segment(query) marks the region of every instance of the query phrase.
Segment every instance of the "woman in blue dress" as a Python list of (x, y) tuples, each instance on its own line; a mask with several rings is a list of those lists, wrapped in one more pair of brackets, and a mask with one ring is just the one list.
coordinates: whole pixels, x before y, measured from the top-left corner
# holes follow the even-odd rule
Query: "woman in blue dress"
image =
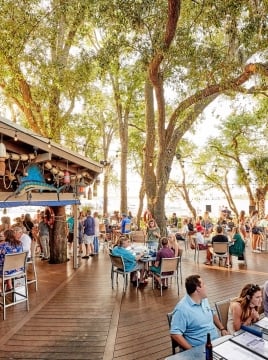
[[(2, 273), (6, 253), (7, 254), (23, 252), (23, 247), (21, 241), (17, 240), (15, 237), (14, 231), (10, 229), (4, 231), (4, 233), (5, 241), (0, 243), (0, 273)], [(12, 288), (12, 287), (11, 279), (9, 282), (8, 280), (6, 285), (8, 290)], [(7, 274), (11, 274), (19, 270), (20, 269), (15, 269), (7, 272)]]

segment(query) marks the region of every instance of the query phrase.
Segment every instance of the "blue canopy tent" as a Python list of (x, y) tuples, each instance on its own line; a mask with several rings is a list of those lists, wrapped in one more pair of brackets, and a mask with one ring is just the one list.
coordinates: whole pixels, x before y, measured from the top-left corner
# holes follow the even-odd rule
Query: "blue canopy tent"
[(23, 201), (1, 201), (0, 204), (0, 208), (10, 208), (14, 207), (31, 206), (35, 206), (39, 207), (44, 206), (52, 207), (57, 206), (76, 205), (80, 205), (80, 201), (81, 200), (77, 199), (70, 200), (39, 200), (31, 201), (27, 200)]

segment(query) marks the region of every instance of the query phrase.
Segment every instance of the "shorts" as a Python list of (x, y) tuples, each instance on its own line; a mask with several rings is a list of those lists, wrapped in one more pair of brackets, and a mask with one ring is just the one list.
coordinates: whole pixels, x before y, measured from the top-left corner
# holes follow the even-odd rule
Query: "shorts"
[(94, 235), (88, 235), (84, 234), (83, 240), (84, 244), (93, 244), (94, 239)]
[(73, 243), (74, 237), (74, 233), (68, 233), (68, 243)]

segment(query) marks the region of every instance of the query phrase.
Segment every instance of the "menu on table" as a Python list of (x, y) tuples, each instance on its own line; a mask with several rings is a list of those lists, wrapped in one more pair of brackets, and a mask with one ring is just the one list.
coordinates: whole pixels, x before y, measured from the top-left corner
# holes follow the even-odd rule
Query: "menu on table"
[(229, 340), (225, 342), (214, 347), (213, 348), (213, 352), (214, 356), (215, 354), (217, 355), (212, 358), (218, 359), (225, 360), (259, 360), (262, 358), (258, 355), (250, 352), (246, 349), (235, 343)]
[(263, 317), (262, 319), (255, 323), (255, 325), (256, 325), (264, 329), (267, 329), (268, 331), (268, 317)]
[(251, 333), (247, 332), (243, 332), (243, 333), (237, 335), (231, 338), (230, 341), (235, 343), (241, 346), (250, 351), (254, 354), (256, 354), (262, 357), (263, 358), (268, 359), (268, 341)]

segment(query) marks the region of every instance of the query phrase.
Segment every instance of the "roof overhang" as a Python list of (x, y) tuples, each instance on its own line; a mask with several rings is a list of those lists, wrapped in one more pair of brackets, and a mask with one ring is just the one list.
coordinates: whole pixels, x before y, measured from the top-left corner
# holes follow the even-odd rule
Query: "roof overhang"
[(58, 199), (57, 194), (45, 193), (31, 193), (30, 197), (25, 194), (19, 197), (13, 196), (6, 201), (5, 201), (7, 194), (2, 192), (0, 195), (0, 208), (6, 208), (24, 206), (57, 206), (76, 205), (74, 204), (80, 205), (80, 200), (72, 194), (64, 193), (60, 194)]
[[(1, 159), (5, 164), (6, 171), (4, 176), (0, 176), (0, 192), (5, 195), (0, 196), (1, 208), (20, 205), (24, 204), (31, 205), (35, 202), (36, 206), (45, 205), (49, 202), (55, 206), (59, 204), (67, 204), (77, 203), (79, 196), (77, 188), (82, 182), (86, 186), (94, 184), (99, 175), (102, 171), (103, 166), (96, 162), (80, 154), (74, 152), (54, 142), (0, 116), (0, 140), (5, 146), (7, 155), (5, 159)], [(31, 191), (31, 198), (28, 193), (24, 199), (20, 197), (12, 199), (12, 195), (25, 169), (30, 164), (37, 164), (42, 170), (46, 182), (52, 181), (58, 188), (64, 184), (64, 175), (67, 171), (70, 175), (71, 183), (66, 192), (60, 193), (58, 198), (57, 194)], [(12, 183), (13, 186), (5, 186)]]

